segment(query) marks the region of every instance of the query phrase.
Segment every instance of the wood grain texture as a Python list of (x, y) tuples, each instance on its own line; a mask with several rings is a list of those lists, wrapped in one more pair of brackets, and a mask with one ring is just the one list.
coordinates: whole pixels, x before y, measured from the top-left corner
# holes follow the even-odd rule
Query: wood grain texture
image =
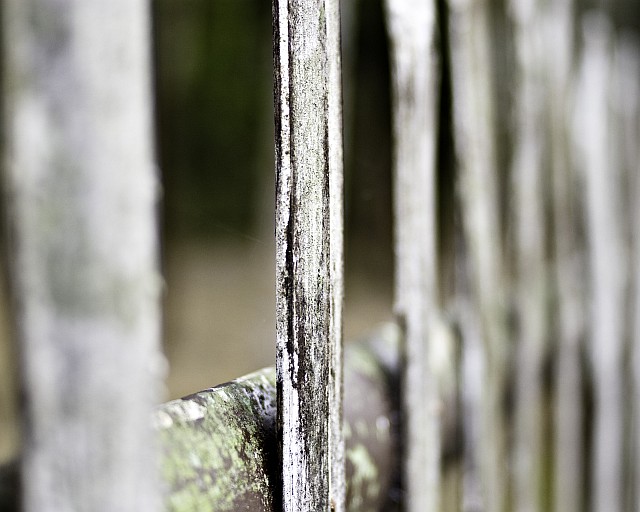
[(6, 146), (5, 165), (12, 228), (11, 271), (15, 295), (25, 408), (22, 471), (24, 475), (24, 510), (41, 512), (62, 510), (123, 511), (158, 510), (161, 503), (156, 470), (156, 446), (148, 418), (161, 396), (160, 377), (165, 364), (160, 352), (159, 279), (155, 211), (158, 187), (152, 155), (149, 32), (150, 15), (146, 1), (113, 0), (15, 0), (2, 3), (5, 68), (4, 99)]
[(438, 335), (438, 263), (436, 255), (436, 185), (435, 169), (437, 130), (437, 93), (439, 82), (439, 59), (435, 50), (436, 12), (435, 2), (419, 0), (386, 0), (387, 23), (391, 49), (393, 102), (395, 253), (396, 264), (395, 281), (395, 312), (402, 321), (405, 331), (403, 382), (404, 439), (403, 464), (404, 505), (407, 511), (434, 512), (440, 510), (440, 445), (439, 394), (434, 355), (438, 344), (447, 342)]
[(276, 330), (277, 346), (278, 423), (282, 462), (283, 510), (344, 510), (344, 450), (342, 430), (342, 247), (342, 154), (338, 0), (277, 0), (273, 2), (276, 126)]

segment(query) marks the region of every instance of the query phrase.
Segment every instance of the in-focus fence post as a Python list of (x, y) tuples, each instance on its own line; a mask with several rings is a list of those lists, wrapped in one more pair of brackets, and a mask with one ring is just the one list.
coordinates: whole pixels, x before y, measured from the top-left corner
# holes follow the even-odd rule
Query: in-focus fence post
[(315, 510), (344, 510), (344, 452), (342, 432), (342, 156), (339, 24), (338, 0), (273, 0), (276, 127), (276, 266), (278, 427), (281, 456), (282, 498), (284, 511)]
[(438, 60), (435, 53), (434, 43), (436, 16), (436, 3), (428, 0), (386, 0), (387, 18), (393, 68), (394, 130), (394, 173), (395, 251), (396, 265), (395, 310), (405, 327), (404, 364), (402, 381), (404, 430), (403, 471), (404, 505), (407, 511), (434, 512), (440, 510), (440, 418), (439, 393), (434, 362), (435, 345), (445, 341), (436, 335), (438, 296), (436, 242), (436, 213), (435, 166), (437, 131), (435, 124), (437, 113)]
[(103, 511), (151, 511), (160, 509), (161, 497), (157, 483), (155, 445), (150, 422), (151, 410), (160, 398), (159, 290), (155, 214), (157, 185), (152, 156), (148, 2), (141, 0), (9, 0), (2, 5), (5, 67), (4, 99), (7, 187), (12, 225), (11, 270), (16, 303), (25, 403), (24, 455), (22, 464), (24, 509), (28, 511), (80, 510)]

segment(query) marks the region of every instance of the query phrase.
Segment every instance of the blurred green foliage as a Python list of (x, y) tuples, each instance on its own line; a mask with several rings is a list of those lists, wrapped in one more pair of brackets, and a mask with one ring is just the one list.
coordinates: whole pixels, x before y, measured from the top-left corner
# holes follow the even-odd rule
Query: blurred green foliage
[(167, 236), (213, 236), (225, 230), (247, 230), (252, 220), (259, 181), (257, 174), (258, 135), (264, 122), (271, 123), (270, 105), (265, 102), (265, 92), (271, 88), (271, 8), (269, 2), (249, 0), (155, 0), (154, 5), (154, 60), (156, 75), (156, 112), (158, 151), (164, 186), (164, 221)]
[[(256, 219), (268, 211), (258, 209), (266, 192), (271, 193), (274, 173), (273, 150), (272, 51), (271, 2), (267, 0), (154, 0), (154, 50), (158, 152), (164, 187), (164, 229), (166, 238), (216, 238), (254, 233)], [(387, 44), (381, 0), (346, 0), (342, 3), (343, 25), (346, 251), (348, 269), (390, 280), (392, 275), (391, 171), (389, 71)]]

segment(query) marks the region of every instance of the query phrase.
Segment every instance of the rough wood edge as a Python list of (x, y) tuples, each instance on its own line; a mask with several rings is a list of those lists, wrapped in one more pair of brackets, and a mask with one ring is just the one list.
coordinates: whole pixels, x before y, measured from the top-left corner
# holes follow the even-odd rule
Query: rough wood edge
[(342, 394), (342, 153), (339, 30), (338, 0), (273, 0), (276, 149), (276, 329), (279, 444), (281, 448), (283, 510), (294, 511), (302, 509), (344, 511), (344, 442), (341, 428)]

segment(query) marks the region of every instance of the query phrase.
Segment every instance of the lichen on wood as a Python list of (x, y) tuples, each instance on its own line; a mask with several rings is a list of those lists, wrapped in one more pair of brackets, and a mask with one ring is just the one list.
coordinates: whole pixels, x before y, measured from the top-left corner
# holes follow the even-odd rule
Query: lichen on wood
[[(276, 385), (275, 368), (270, 367), (236, 380), (159, 406), (153, 414), (152, 422), (158, 434), (161, 447), (161, 464), (165, 509), (171, 512), (193, 511), (216, 512), (247, 510), (253, 512), (275, 512), (281, 510), (277, 488), (278, 478), (278, 462), (276, 428)], [(399, 423), (398, 352), (401, 331), (393, 324), (385, 324), (364, 342), (350, 345), (345, 352), (345, 422), (347, 487), (346, 492), (346, 509), (355, 512), (393, 511), (398, 509), (401, 496), (398, 486), (399, 466)], [(17, 511), (18, 464), (0, 466), (0, 509), (10, 512)]]
[(282, 507), (286, 512), (304, 509), (342, 511), (344, 507), (344, 443), (342, 433), (342, 299), (343, 295), (342, 260), (342, 156), (339, 13), (338, 0), (273, 0), (276, 164), (276, 332), (279, 441), (281, 445)]
[[(205, 511), (226, 511), (249, 510), (256, 512), (281, 510), (278, 482), (279, 475), (276, 430), (276, 377), (274, 368), (267, 368), (232, 382), (162, 405), (154, 414), (154, 422), (159, 432), (163, 452), (162, 473), (165, 484), (167, 510), (177, 512), (193, 510)], [(392, 510), (399, 498), (397, 487), (398, 465), (397, 356), (399, 329), (389, 324), (372, 336), (368, 343), (351, 346), (345, 353), (345, 423), (347, 483), (346, 492), (346, 509), (356, 511)]]

